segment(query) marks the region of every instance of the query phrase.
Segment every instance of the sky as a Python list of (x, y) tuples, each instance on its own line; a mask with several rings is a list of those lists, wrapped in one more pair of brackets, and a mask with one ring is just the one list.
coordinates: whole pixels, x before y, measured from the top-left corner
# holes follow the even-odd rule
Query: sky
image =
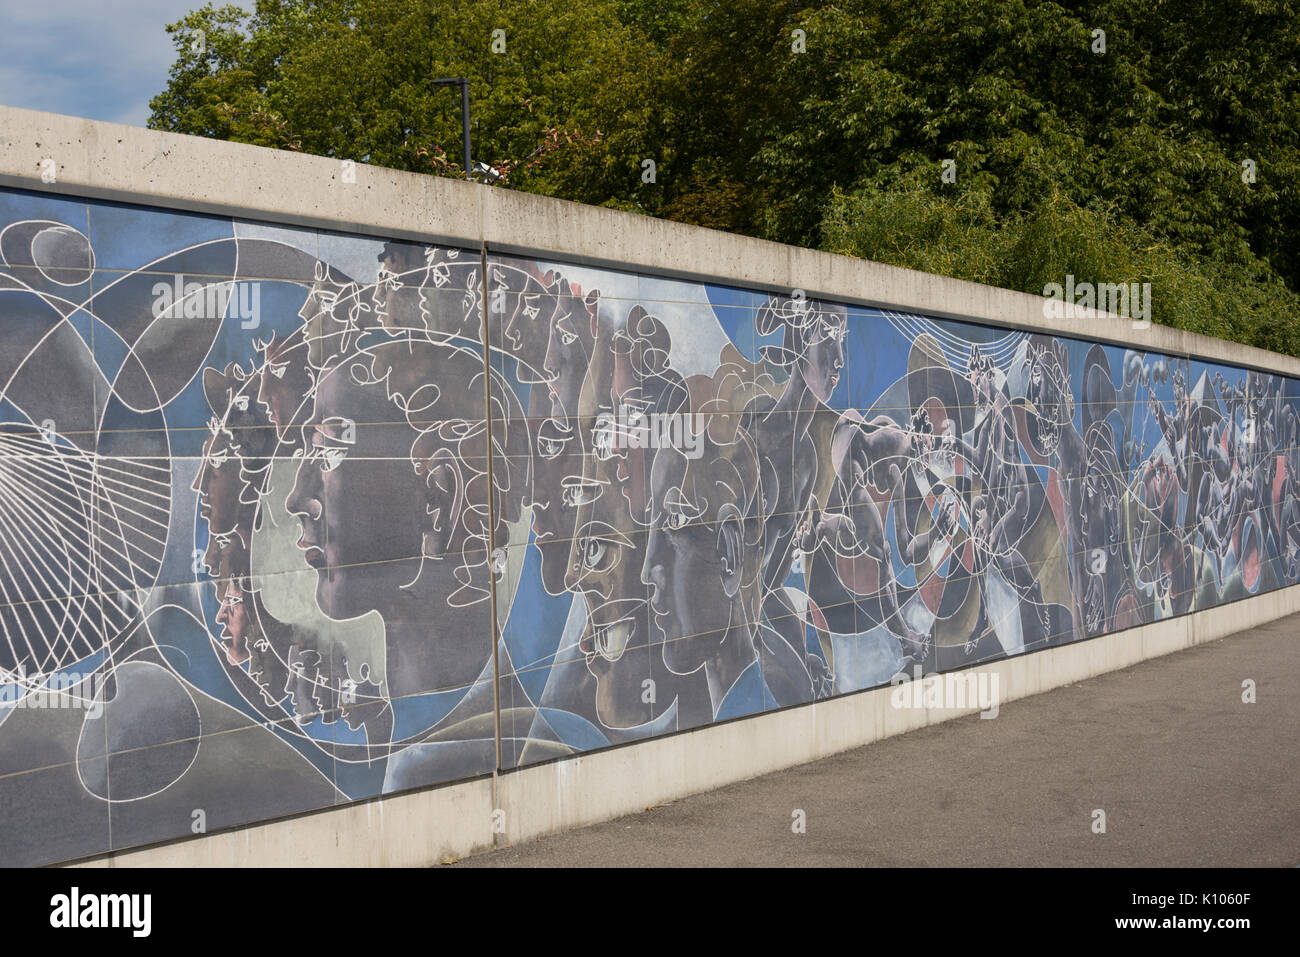
[(175, 50), (164, 26), (180, 19), (188, 10), (203, 7), (207, 0), (0, 0), (0, 104), (144, 127), (150, 113), (147, 101), (165, 88)]

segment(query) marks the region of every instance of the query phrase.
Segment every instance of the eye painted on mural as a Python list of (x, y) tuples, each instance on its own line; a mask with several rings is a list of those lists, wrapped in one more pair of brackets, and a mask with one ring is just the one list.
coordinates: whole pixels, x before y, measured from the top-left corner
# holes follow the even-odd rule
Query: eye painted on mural
[(354, 445), (356, 425), (350, 420), (340, 417), (330, 417), (315, 427), (312, 434), (310, 458), (317, 463), (321, 473), (329, 473), (338, 468), (348, 457), (348, 447)]
[(820, 314), (816, 322), (811, 339), (812, 344), (828, 340), (834, 340), (842, 344), (847, 339), (847, 328), (835, 318), (827, 318), (826, 314)]
[(562, 482), (562, 504), (569, 509), (594, 503), (603, 495), (602, 483), (575, 477), (567, 477)]
[(346, 450), (340, 447), (322, 447), (319, 451), (319, 456), (320, 468), (323, 473), (331, 472), (340, 466), (347, 456)]
[(233, 445), (217, 450), (215, 450), (209, 454), (207, 461), (209, 466), (215, 470), (219, 470), (228, 462), (237, 457), (239, 449), (238, 445)]
[(560, 421), (553, 419), (547, 419), (538, 427), (537, 444), (537, 452), (544, 460), (553, 460), (563, 453), (573, 438), (573, 432), (565, 427)]
[(605, 461), (615, 456), (615, 449), (617, 433), (617, 425), (611, 412), (601, 412), (597, 417), (596, 423), (593, 428), (592, 438), (593, 454), (598, 461)]
[(574, 326), (574, 315), (570, 313), (565, 313), (556, 316), (554, 323), (554, 330), (561, 344), (566, 347), (570, 346), (578, 340), (577, 330)]
[(680, 486), (674, 486), (667, 491), (664, 498), (662, 520), (665, 527), (674, 530), (680, 530), (693, 523), (703, 515), (707, 508), (707, 500), (702, 500), (699, 506), (691, 502)]
[(609, 549), (609, 545), (603, 540), (596, 538), (586, 538), (581, 541), (583, 545), (582, 556), (583, 567), (589, 570), (598, 570)]
[(605, 522), (593, 521), (583, 526), (578, 535), (582, 562), (587, 569), (597, 569), (604, 563), (604, 567), (608, 567), (612, 561), (604, 562), (607, 558), (615, 558), (619, 549), (632, 549), (632, 543), (621, 531)]

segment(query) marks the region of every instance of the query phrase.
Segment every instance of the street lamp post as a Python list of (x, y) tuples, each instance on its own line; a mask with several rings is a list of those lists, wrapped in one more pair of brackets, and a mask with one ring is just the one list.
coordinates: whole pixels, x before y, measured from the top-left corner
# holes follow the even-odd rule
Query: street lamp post
[(471, 162), (471, 147), (470, 114), (468, 84), (468, 78), (442, 78), (431, 80), (432, 87), (458, 85), (461, 89), (461, 99), (463, 130), (463, 159), (465, 172), (467, 180), (473, 181), (473, 172)]

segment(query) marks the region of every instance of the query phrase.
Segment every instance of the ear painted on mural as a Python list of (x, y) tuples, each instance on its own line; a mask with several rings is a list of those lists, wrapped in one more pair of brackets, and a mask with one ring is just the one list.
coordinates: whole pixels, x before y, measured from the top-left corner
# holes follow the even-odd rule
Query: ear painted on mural
[(8, 863), (44, 863), (193, 833), (220, 828), (492, 771), (498, 759), (494, 701), (500, 705), (500, 762), (507, 768), (884, 684), (901, 672), (945, 670), (1123, 629), (1273, 589), (1300, 580), (1296, 383), (1279, 377), (1098, 344), (781, 295), (497, 255), (470, 250), (301, 230), (5, 190), (0, 193), (0, 785)]

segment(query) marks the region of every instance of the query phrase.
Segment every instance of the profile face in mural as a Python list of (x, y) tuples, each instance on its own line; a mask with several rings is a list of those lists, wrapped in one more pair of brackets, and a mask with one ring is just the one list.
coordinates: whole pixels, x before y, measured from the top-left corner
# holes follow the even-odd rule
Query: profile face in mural
[[(0, 791), (7, 851), (15, 863), (49, 863), (187, 835), (194, 806), (222, 828), (491, 772), (889, 683), (899, 672), (951, 670), (1196, 611), (1300, 581), (1300, 388), (1295, 381), (1200, 360), (827, 301), (425, 243), (304, 230), (0, 189), (0, 612)], [(58, 682), (74, 689), (56, 716), (16, 705)]]
[[(411, 428), (390, 396), (385, 378), (375, 376), (374, 365), (383, 359), (372, 353), (359, 353), (326, 372), (315, 395), (312, 416), (301, 428), (304, 453), (286, 506), (303, 524), (299, 545), (308, 564), (321, 571), (316, 594), (322, 610), (333, 619), (347, 619), (389, 605), (400, 596), (397, 588), (414, 577), (410, 565), (419, 559), (424, 527), (423, 490), (409, 458), (418, 432)], [(394, 461), (406, 467), (393, 468)]]
[(252, 596), (247, 580), (248, 562), (242, 539), (236, 539), (224, 554), (217, 568), (218, 575), (214, 582), (219, 608), (215, 620), (221, 627), (219, 638), (228, 664), (239, 667), (251, 658), (250, 646), (260, 638), (252, 609)]
[(583, 598), (586, 620), (577, 648), (596, 683), (594, 710), (603, 726), (619, 728), (644, 724), (649, 718), (641, 696), (641, 682), (650, 676), (646, 647), (654, 641), (648, 626), (644, 585), (640, 582), (640, 563), (644, 553), (644, 532), (634, 521), (624, 489), (628, 473), (619, 469), (623, 436), (610, 402), (616, 356), (613, 346), (617, 333), (608, 326), (597, 328), (598, 335), (576, 409), (576, 437), (583, 451), (581, 473), (563, 478), (562, 501), (574, 511), (563, 589)]
[(1036, 336), (1030, 340), (1025, 362), (1028, 370), (1028, 382), (1025, 395), (1033, 428), (1030, 438), (1035, 451), (1046, 457), (1056, 453), (1063, 430), (1073, 415), (1073, 406), (1069, 383), (1067, 361), (1063, 345), (1048, 337)]
[[(647, 608), (646, 587), (640, 580), (648, 532), (631, 522), (612, 457), (598, 462), (588, 474), (584, 503), (580, 505), (565, 584), (567, 589), (585, 601), (586, 621), (577, 647), (597, 684), (593, 706), (601, 724), (611, 728), (633, 727), (650, 721), (675, 700), (675, 688), (662, 664), (663, 632)], [(646, 702), (644, 683), (648, 678), (656, 683), (654, 702)]]
[(457, 627), (471, 624), (460, 610), (485, 599), (487, 504), (484, 422), (479, 421), (482, 367), (469, 352), (453, 347), (398, 341), (360, 350), (327, 370), (316, 389), (313, 413), (303, 428), (303, 456), (286, 506), (301, 522), (299, 545), (308, 564), (318, 570), (317, 600), (326, 617), (342, 621), (376, 611), (384, 621), (390, 689), (397, 696), (463, 685), (477, 677), (491, 649), (486, 642), (465, 642)]
[(279, 439), (293, 444), (298, 440), (291, 426), (302, 413), (314, 386), (308, 354), (309, 341), (303, 330), (283, 338), (277, 338), (273, 332), (270, 340), (261, 346), (262, 366), (258, 376), (256, 400), (263, 405)]
[[(819, 403), (829, 403), (842, 373), (844, 362), (843, 342), (847, 329), (847, 311), (840, 305), (792, 298), (773, 297), (764, 308), (758, 320), (759, 335), (767, 335), (780, 330), (783, 340), (779, 349), (768, 349), (765, 354), (768, 361), (788, 365), (791, 374), (786, 394), (792, 397), (802, 397), (805, 390)], [(790, 408), (803, 408), (806, 402), (790, 402)]]
[(650, 610), (664, 635), (664, 662), (671, 672), (682, 676), (704, 668), (715, 712), (738, 677), (757, 660), (754, 636), (759, 616), (762, 522), (757, 461), (751, 438), (742, 432), (719, 444), (705, 434), (701, 456), (695, 460), (672, 448), (657, 450), (651, 473), (652, 512), (641, 577), (649, 587)]
[(529, 416), (534, 429), (535, 441), (532, 505), (532, 525), (542, 564), (542, 581), (550, 594), (563, 594), (567, 562), (576, 523), (576, 505), (571, 488), (582, 477), (585, 451), (578, 404), (592, 359), (597, 323), (598, 291), (583, 296), (580, 289), (574, 289), (567, 280), (559, 279), (543, 294), (544, 306), (530, 319), (531, 305), (521, 310), (535, 340), (546, 336), (539, 369), (540, 380), (531, 386)]
[(564, 588), (584, 599), (586, 620), (577, 648), (595, 682), (594, 711), (600, 726), (610, 729), (631, 729), (660, 720), (671, 711), (688, 727), (713, 716), (707, 702), (691, 699), (692, 683), (668, 669), (664, 661), (664, 631), (648, 604), (648, 587), (642, 578), (650, 527), (649, 471), (656, 449), (649, 446), (647, 427), (657, 416), (680, 414), (689, 399), (681, 378), (657, 360), (656, 343), (663, 347), (667, 336), (660, 322), (638, 305), (619, 324), (599, 324), (592, 358), (579, 401), (579, 435), (584, 439), (584, 470), (580, 480), (568, 479), (568, 491), (577, 508)]

